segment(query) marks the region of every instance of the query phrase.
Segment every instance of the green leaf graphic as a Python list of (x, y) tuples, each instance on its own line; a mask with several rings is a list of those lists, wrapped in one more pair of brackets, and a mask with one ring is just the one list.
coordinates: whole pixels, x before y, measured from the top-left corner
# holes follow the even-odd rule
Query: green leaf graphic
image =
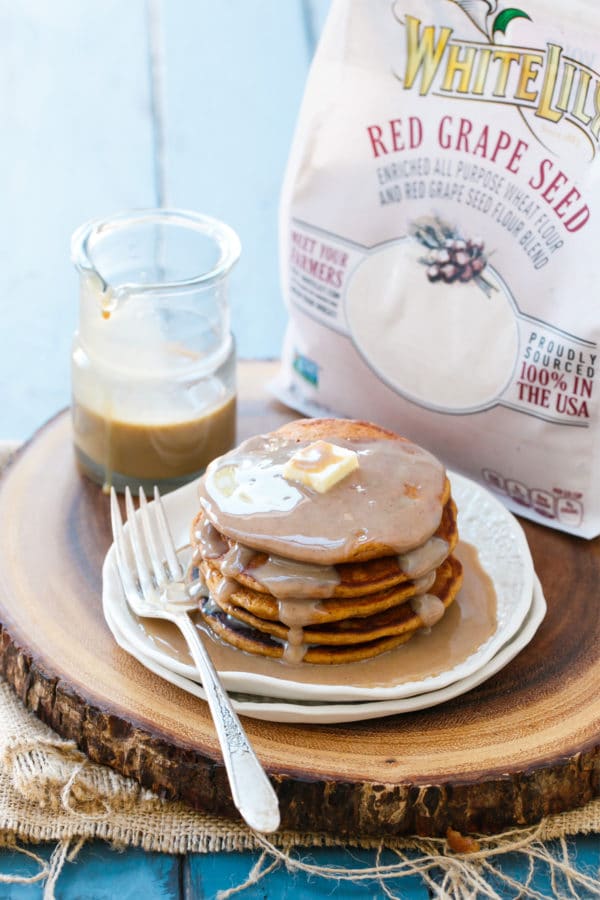
[(492, 36), (498, 31), (506, 35), (506, 29), (511, 20), (518, 18), (524, 18), (531, 21), (531, 17), (525, 12), (517, 8), (508, 8), (501, 11), (496, 17), (493, 24), (492, 32)]

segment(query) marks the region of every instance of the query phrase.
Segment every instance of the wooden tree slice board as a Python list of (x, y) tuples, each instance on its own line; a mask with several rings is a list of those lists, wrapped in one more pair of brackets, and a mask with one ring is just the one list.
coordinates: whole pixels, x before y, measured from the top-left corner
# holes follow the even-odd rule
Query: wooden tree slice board
[[(353, 834), (443, 834), (450, 825), (464, 832), (491, 832), (540, 820), (545, 815), (582, 805), (600, 792), (600, 541), (586, 542), (527, 522), (523, 523), (548, 603), (548, 614), (533, 642), (503, 671), (468, 694), (431, 710), (349, 725), (287, 725), (244, 719), (248, 734), (279, 791), (283, 828)], [(236, 816), (207, 705), (156, 677), (116, 645), (101, 615), (101, 563), (110, 544), (108, 498), (75, 472), (69, 418), (65, 412), (44, 426), (7, 469), (0, 484), (0, 670), (27, 706), (60, 734), (73, 739), (92, 760), (109, 765), (160, 794), (213, 813)], [(239, 438), (276, 427), (294, 414), (267, 398), (263, 385), (274, 369), (268, 364), (242, 364)]]

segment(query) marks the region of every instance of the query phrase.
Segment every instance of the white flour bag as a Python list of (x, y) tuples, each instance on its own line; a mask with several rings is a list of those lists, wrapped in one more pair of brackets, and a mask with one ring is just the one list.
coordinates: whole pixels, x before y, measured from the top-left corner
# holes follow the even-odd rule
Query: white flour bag
[(452, 468), (478, 479), (514, 509), (530, 518), (589, 538), (600, 533), (598, 445), (598, 342), (600, 335), (600, 5), (593, 0), (516, 0), (520, 6), (489, 0), (334, 0), (308, 81), (284, 184), (280, 222), (283, 289), (291, 318), (274, 393), (305, 414), (362, 417), (386, 425), (432, 449)]

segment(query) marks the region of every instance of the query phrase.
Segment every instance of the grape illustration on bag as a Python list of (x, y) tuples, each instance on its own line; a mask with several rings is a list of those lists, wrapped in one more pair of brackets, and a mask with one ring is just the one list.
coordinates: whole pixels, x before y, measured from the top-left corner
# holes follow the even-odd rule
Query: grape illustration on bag
[(282, 191), (280, 229), (282, 284), (290, 319), (274, 391), (281, 399), (308, 415), (334, 414), (374, 420), (431, 447), (452, 468), (481, 481), (513, 509), (540, 522), (590, 538), (600, 533), (597, 378), (600, 308), (596, 275), (600, 192), (600, 56), (594, 36), (600, 27), (600, 8), (591, 0), (563, 3), (519, 0), (519, 6), (478, 0), (334, 0), (309, 76)]

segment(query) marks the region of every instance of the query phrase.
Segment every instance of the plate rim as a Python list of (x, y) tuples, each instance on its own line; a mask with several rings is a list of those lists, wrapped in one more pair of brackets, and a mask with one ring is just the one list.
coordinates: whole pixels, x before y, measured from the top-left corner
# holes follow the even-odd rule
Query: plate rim
[[(513, 660), (532, 640), (546, 614), (547, 606), (539, 578), (535, 575), (532, 602), (524, 621), (518, 630), (481, 669), (438, 690), (403, 698), (357, 702), (328, 702), (312, 706), (299, 705), (297, 701), (280, 698), (272, 698), (259, 702), (231, 698), (234, 708), (238, 714), (265, 721), (295, 724), (339, 724), (369, 720), (428, 709), (453, 699), (473, 689), (496, 674)], [(126, 640), (113, 623), (111, 630), (120, 647), (159, 677), (201, 699), (205, 699), (205, 694), (201, 684), (177, 673), (131, 649)]]

